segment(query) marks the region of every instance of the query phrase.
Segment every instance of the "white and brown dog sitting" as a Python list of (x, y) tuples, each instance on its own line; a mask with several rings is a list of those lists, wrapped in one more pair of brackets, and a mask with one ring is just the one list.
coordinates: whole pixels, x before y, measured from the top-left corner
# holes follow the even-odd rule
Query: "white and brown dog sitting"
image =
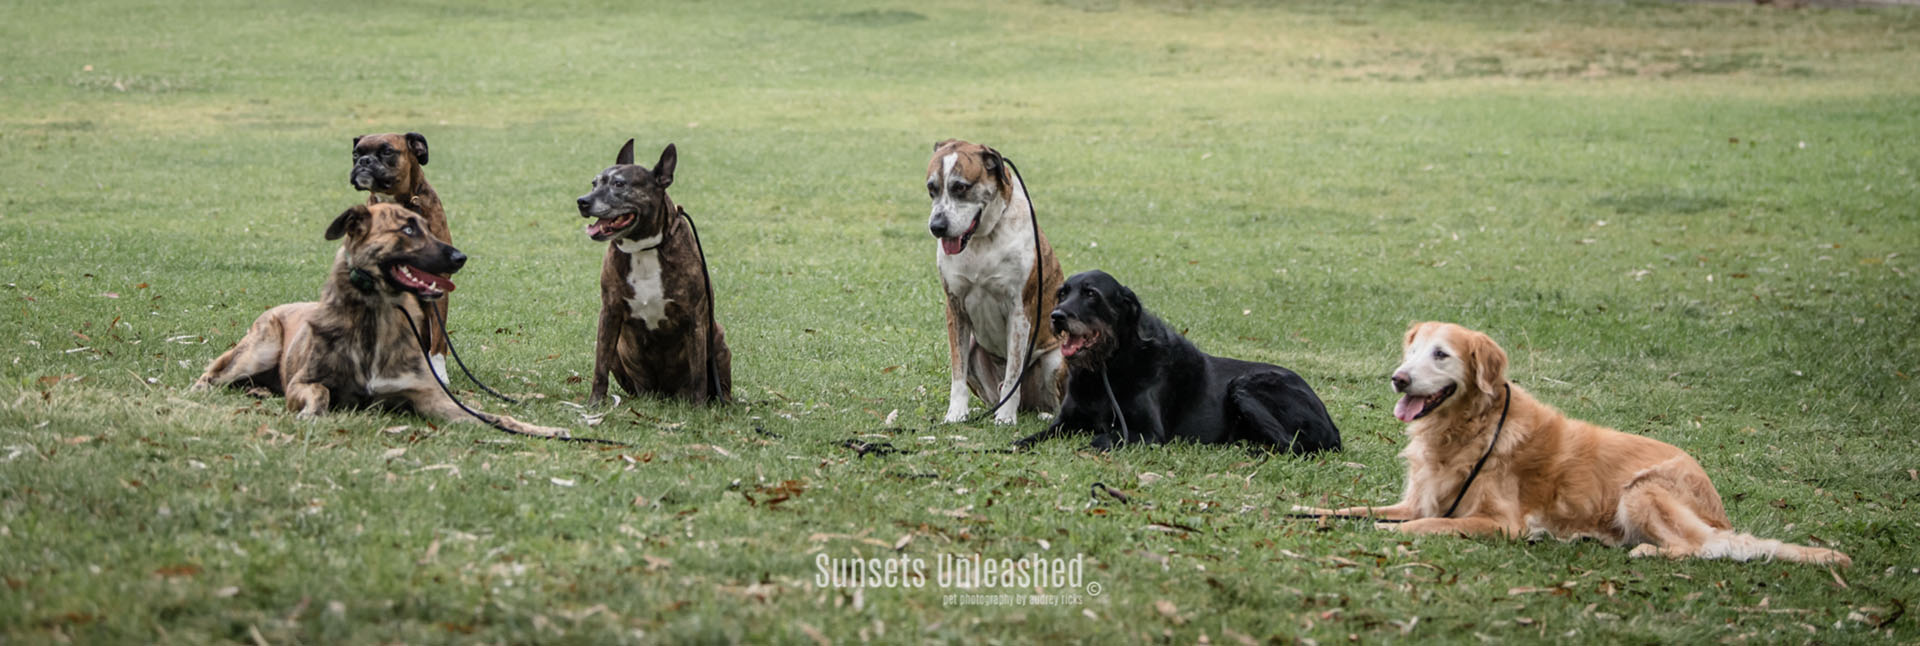
[(966, 421), (970, 392), (993, 405), (1005, 400), (993, 413), (996, 423), (1013, 424), (1018, 410), (1054, 413), (1060, 405), (1067, 375), (1057, 339), (1042, 318), (1055, 307), (1055, 294), (1064, 279), (1055, 255), (1039, 230), (1022, 181), (998, 152), (987, 146), (951, 139), (936, 144), (928, 167), (927, 188), (932, 203), (929, 229), (939, 241), (936, 262), (945, 292), (952, 380), (946, 422)]

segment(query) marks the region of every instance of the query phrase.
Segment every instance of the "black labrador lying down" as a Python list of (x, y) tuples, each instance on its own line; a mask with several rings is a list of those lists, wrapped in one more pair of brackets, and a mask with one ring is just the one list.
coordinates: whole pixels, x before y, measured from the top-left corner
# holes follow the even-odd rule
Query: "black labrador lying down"
[(1044, 440), (1083, 431), (1095, 433), (1092, 447), (1103, 451), (1124, 443), (1165, 443), (1178, 438), (1208, 444), (1244, 441), (1298, 454), (1341, 449), (1340, 435), (1319, 398), (1299, 375), (1279, 366), (1207, 355), (1142, 307), (1133, 292), (1102, 271), (1094, 270), (1071, 276), (1060, 289), (1051, 320), (1069, 368), (1066, 398), (1050, 428), (1014, 443), (1021, 449)]

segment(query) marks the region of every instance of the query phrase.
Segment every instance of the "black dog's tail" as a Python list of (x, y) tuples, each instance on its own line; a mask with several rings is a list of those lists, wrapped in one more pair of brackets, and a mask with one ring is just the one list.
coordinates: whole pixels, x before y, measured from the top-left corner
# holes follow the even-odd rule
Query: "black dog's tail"
[(1237, 424), (1242, 439), (1273, 444), (1297, 455), (1342, 450), (1340, 435), (1321, 401), (1303, 379), (1289, 372), (1262, 371), (1232, 379), (1228, 386), (1227, 401), (1231, 419)]

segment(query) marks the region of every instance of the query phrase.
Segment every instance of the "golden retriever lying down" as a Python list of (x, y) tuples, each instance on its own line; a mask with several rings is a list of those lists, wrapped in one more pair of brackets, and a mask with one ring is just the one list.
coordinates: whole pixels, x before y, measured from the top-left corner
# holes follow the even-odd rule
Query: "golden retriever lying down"
[[(1630, 555), (1736, 559), (1773, 558), (1821, 564), (1851, 565), (1849, 556), (1834, 550), (1789, 544), (1733, 531), (1718, 494), (1704, 471), (1686, 452), (1666, 443), (1569, 418), (1506, 380), (1507, 354), (1485, 334), (1448, 323), (1426, 322), (1412, 325), (1405, 336), (1403, 361), (1391, 379), (1403, 396), (1394, 409), (1395, 418), (1407, 423), (1410, 441), (1400, 455), (1409, 465), (1403, 500), (1391, 506), (1330, 509), (1298, 507), (1294, 510), (1321, 515), (1372, 517), (1401, 523), (1380, 525), (1407, 533), (1524, 536), (1546, 534), (1565, 541), (1590, 536), (1610, 546), (1636, 545)], [(1463, 496), (1460, 492), (1483, 455), (1486, 462)], [(1447, 515), (1457, 496), (1457, 512)]]

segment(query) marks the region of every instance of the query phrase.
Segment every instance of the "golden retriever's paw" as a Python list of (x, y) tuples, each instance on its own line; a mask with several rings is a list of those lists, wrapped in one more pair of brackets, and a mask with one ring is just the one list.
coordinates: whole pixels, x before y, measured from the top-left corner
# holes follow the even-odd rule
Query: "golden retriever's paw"
[(1374, 526), (1377, 530), (1390, 531), (1404, 531), (1407, 526), (1405, 523), (1381, 522), (1376, 522)]
[(1806, 548), (1807, 562), (1822, 565), (1832, 565), (1844, 568), (1850, 567), (1852, 563), (1851, 558), (1845, 554), (1835, 550), (1820, 548)]
[(1633, 548), (1629, 553), (1630, 558), (1644, 558), (1659, 555), (1661, 550), (1656, 545), (1649, 543), (1643, 543)]
[(188, 388), (188, 392), (194, 393), (198, 393), (210, 391), (213, 386), (209, 379), (202, 377), (194, 381)]

